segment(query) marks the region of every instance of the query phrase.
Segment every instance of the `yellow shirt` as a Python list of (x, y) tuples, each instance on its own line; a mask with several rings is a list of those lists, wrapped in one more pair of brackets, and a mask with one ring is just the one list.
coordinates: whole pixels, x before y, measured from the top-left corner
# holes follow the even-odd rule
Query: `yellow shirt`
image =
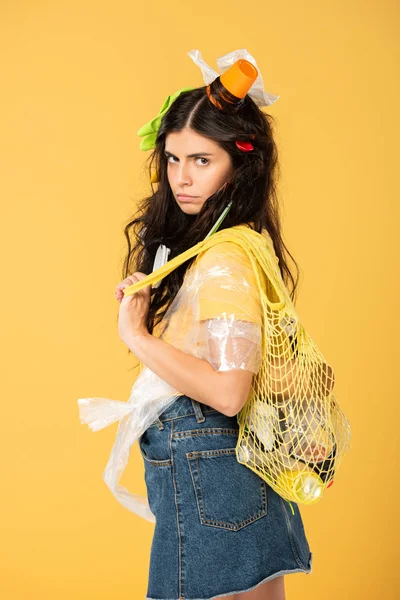
[[(168, 324), (169, 336), (167, 331), (162, 338), (179, 347), (196, 322), (219, 318), (247, 321), (261, 325), (262, 321), (262, 310), (256, 277), (250, 260), (245, 250), (236, 243), (228, 241), (220, 243), (198, 254), (186, 272), (183, 284), (187, 283), (190, 277), (190, 286), (199, 286), (196, 295), (196, 306), (186, 305), (184, 296), (180, 294), (183, 286), (174, 299), (162, 321), (154, 327), (153, 335), (159, 337)], [(268, 232), (264, 228), (263, 235), (272, 242)]]

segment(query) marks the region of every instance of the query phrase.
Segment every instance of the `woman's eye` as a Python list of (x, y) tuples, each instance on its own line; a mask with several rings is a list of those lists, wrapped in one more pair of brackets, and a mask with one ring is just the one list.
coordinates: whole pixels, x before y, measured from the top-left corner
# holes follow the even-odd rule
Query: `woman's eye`
[[(205, 166), (206, 165), (209, 163), (209, 159), (207, 159), (204, 157), (196, 157), (196, 160), (207, 161), (204, 163), (200, 163), (200, 164)], [(174, 159), (175, 161), (175, 157), (171, 155), (170, 155), (168, 156), (167, 157), (167, 162), (173, 162), (168, 159)]]

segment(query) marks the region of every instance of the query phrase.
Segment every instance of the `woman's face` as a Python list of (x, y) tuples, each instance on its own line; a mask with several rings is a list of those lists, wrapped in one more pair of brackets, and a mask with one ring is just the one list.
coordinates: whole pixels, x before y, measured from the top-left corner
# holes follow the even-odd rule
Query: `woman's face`
[[(189, 129), (185, 129), (180, 132), (169, 133), (166, 138), (165, 150), (168, 179), (174, 197), (181, 210), (187, 214), (199, 214), (204, 202), (229, 180), (233, 172), (231, 156), (215, 142)], [(192, 196), (179, 198), (179, 194)]]

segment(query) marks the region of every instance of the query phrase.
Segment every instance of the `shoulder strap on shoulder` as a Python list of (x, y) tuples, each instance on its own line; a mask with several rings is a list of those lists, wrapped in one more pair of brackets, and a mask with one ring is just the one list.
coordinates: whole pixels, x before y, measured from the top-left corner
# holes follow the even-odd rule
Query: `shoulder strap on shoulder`
[(260, 272), (264, 271), (271, 280), (275, 287), (280, 301), (271, 304), (271, 308), (279, 309), (285, 305), (285, 296), (281, 292), (281, 287), (279, 283), (280, 274), (278, 272), (275, 253), (271, 245), (263, 235), (244, 225), (238, 225), (233, 227), (217, 231), (217, 232), (170, 260), (165, 264), (151, 273), (146, 277), (132, 285), (125, 288), (124, 295), (131, 295), (145, 287), (156, 283), (162, 279), (183, 263), (194, 256), (217, 244), (228, 241), (236, 243), (246, 251), (251, 261), (257, 277), (259, 285), (261, 285)]

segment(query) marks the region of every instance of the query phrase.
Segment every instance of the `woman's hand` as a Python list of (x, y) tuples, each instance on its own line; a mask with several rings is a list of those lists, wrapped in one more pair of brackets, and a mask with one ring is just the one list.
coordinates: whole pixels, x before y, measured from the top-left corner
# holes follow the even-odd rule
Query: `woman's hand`
[(150, 300), (151, 284), (132, 295), (124, 296), (123, 290), (128, 287), (147, 276), (141, 272), (136, 272), (129, 276), (116, 286), (116, 290), (115, 295), (117, 300), (120, 304), (118, 323), (118, 329), (121, 339), (126, 343), (134, 336), (145, 334), (149, 334), (146, 323), (150, 305)]

